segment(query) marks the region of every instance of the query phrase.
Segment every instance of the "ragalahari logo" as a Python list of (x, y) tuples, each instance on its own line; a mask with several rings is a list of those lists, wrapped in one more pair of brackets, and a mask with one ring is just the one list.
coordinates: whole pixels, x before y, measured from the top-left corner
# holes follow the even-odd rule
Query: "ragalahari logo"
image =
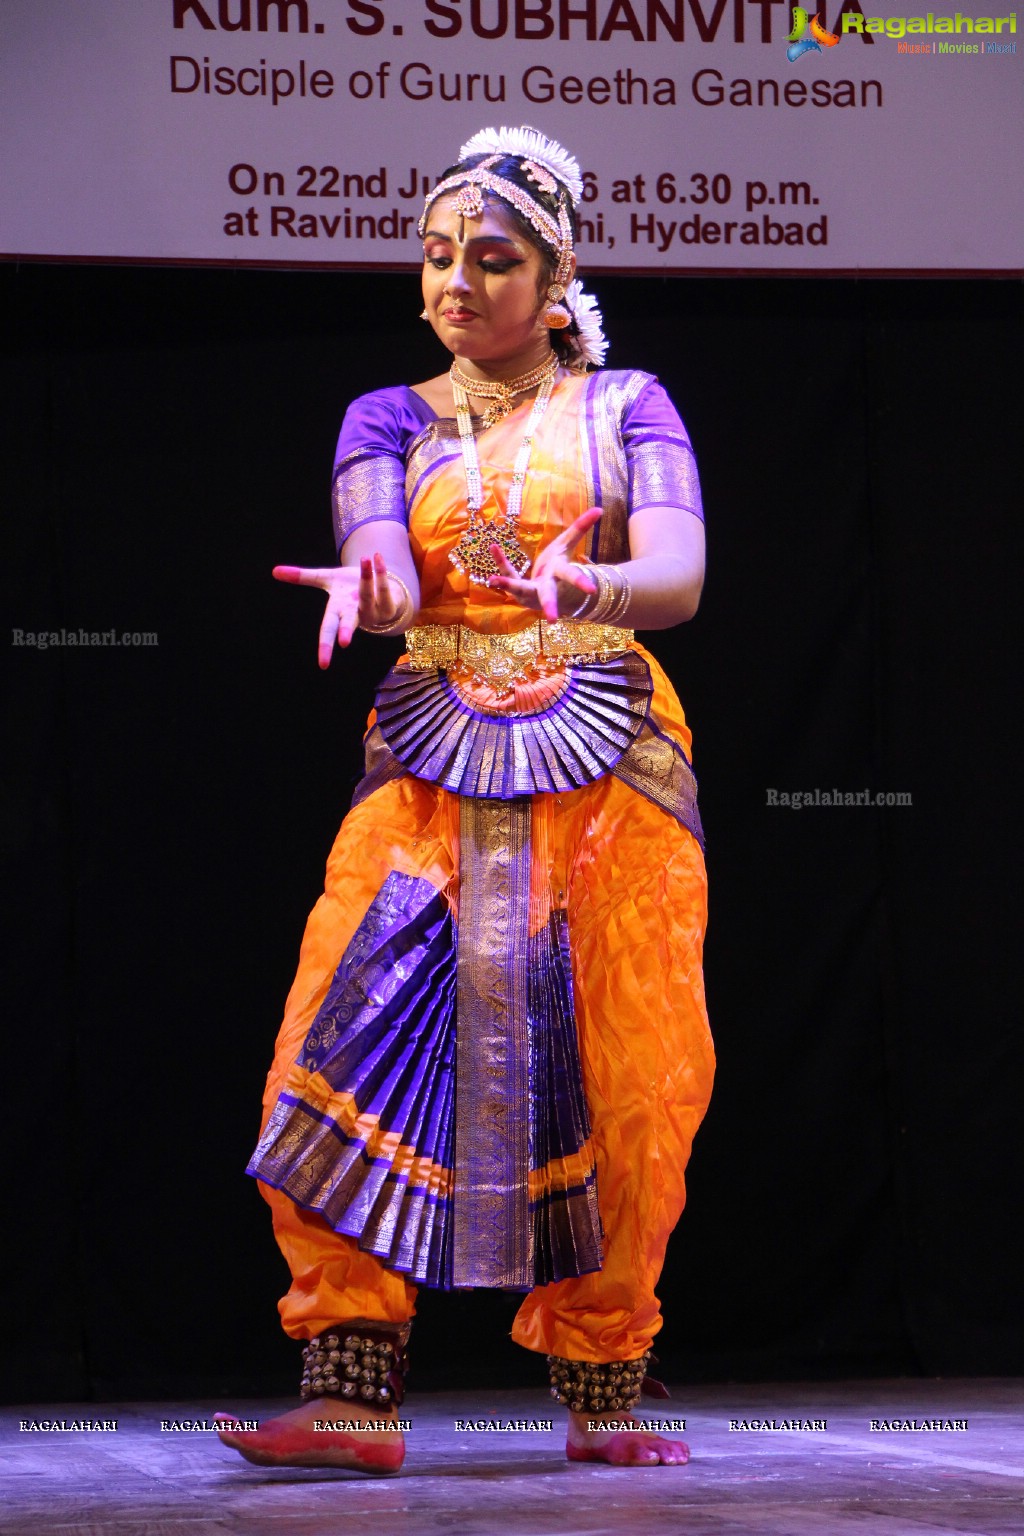
[(808, 13), (802, 6), (793, 6), (793, 28), (787, 39), (787, 59), (793, 63), (808, 51), (820, 51), (824, 48), (831, 48), (839, 43), (841, 37), (828, 31), (820, 22), (819, 13), (810, 18)]
[[(966, 15), (958, 11), (952, 16), (937, 15), (931, 12), (923, 16), (895, 17), (864, 16), (857, 4), (856, 10), (842, 10), (841, 15), (842, 34), (831, 33), (821, 24), (819, 12), (813, 16), (802, 6), (793, 6), (793, 28), (787, 39), (787, 58), (793, 63), (807, 52), (836, 46), (847, 33), (852, 33), (866, 42), (874, 42), (877, 37), (897, 39), (900, 52), (952, 54), (1016, 54), (1016, 43), (1002, 40), (1003, 31), (1015, 36), (1017, 29), (1017, 12), (1000, 17)], [(926, 45), (904, 44), (902, 40), (913, 34), (954, 34), (959, 38), (963, 33), (981, 36), (981, 42), (949, 42), (944, 40)]]

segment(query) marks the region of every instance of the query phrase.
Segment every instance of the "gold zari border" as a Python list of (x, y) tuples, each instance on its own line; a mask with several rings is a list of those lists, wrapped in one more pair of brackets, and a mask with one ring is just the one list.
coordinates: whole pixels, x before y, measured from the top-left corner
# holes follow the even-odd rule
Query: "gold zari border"
[(530, 1145), (527, 1106), (530, 1091), (529, 944), (531, 803), (527, 796), (498, 801), (460, 797), (460, 913), (457, 935), (457, 1017), (454, 1169), (453, 1174), (453, 1286), (528, 1288), (534, 1284), (534, 1259), (529, 1202)]

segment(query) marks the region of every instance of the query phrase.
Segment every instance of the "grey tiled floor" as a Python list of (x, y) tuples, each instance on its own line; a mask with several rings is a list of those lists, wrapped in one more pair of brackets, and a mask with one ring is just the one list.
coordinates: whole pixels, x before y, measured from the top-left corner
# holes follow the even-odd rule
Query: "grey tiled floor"
[[(644, 1404), (644, 1417), (685, 1416), (693, 1460), (686, 1468), (617, 1469), (567, 1464), (558, 1423), (551, 1433), (472, 1434), (454, 1429), (456, 1417), (539, 1419), (559, 1413), (539, 1392), (411, 1396), (402, 1410), (413, 1422), (405, 1468), (399, 1478), (373, 1479), (352, 1473), (257, 1469), (220, 1446), (213, 1434), (161, 1433), (161, 1419), (210, 1417), (216, 1405), (264, 1419), (286, 1403), (49, 1405), (0, 1409), (0, 1532), (16, 1536), (328, 1536), (334, 1532), (402, 1536), (444, 1532), (452, 1536), (725, 1536), (1020, 1536), (1024, 1531), (1024, 1384), (1007, 1380), (674, 1387), (672, 1403)], [(18, 1421), (44, 1417), (117, 1419), (116, 1433), (24, 1433)], [(872, 1432), (870, 1419), (967, 1419), (966, 1432)], [(755, 1418), (826, 1419), (824, 1433), (730, 1430), (730, 1421)]]

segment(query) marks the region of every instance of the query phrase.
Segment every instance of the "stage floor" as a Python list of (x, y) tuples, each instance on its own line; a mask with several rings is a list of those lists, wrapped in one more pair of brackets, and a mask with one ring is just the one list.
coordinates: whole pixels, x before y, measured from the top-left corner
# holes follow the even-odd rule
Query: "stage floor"
[[(222, 1447), (212, 1432), (161, 1430), (161, 1421), (207, 1420), (219, 1406), (250, 1419), (267, 1418), (287, 1404), (265, 1402), (38, 1405), (0, 1409), (0, 1532), (21, 1536), (325, 1536), (335, 1532), (372, 1532), (374, 1536), (657, 1536), (847, 1536), (1012, 1536), (1024, 1532), (1024, 1382), (996, 1379), (673, 1388), (671, 1402), (644, 1403), (644, 1419), (685, 1418), (692, 1459), (688, 1466), (623, 1469), (567, 1463), (558, 1409), (541, 1391), (409, 1396), (402, 1413), (413, 1422), (402, 1474), (382, 1480), (345, 1472), (258, 1469)], [(552, 1432), (465, 1431), (455, 1421), (548, 1420), (556, 1421)], [(21, 1428), (21, 1421), (116, 1421), (116, 1430), (64, 1432)], [(872, 1420), (887, 1424), (966, 1421), (966, 1428), (872, 1428)], [(825, 1422), (825, 1429), (756, 1429), (764, 1420)]]

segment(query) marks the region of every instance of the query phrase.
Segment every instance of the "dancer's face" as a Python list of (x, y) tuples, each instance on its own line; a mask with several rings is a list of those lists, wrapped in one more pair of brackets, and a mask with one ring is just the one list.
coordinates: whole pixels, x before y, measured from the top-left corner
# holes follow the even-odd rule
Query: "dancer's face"
[(519, 231), (499, 200), (487, 199), (481, 217), (468, 219), (454, 209), (454, 193), (438, 199), (430, 210), (424, 242), (423, 295), (429, 320), (444, 345), (459, 359), (512, 367), (525, 357), (527, 367), (540, 349), (548, 351), (551, 337), (541, 318), (546, 303), (541, 295), (545, 265), (539, 250)]

